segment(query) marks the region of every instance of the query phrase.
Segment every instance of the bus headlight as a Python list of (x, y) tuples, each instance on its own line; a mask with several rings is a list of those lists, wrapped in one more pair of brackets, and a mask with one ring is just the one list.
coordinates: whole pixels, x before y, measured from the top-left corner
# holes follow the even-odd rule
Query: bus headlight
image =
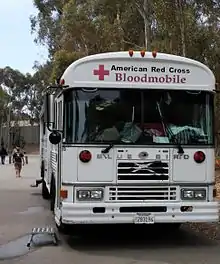
[(206, 198), (206, 189), (187, 189), (183, 188), (185, 189), (181, 189), (181, 199), (184, 200), (205, 200)]
[(202, 199), (202, 200), (206, 199), (206, 190), (204, 189), (200, 189), (202, 190), (196, 190), (194, 191), (194, 195), (195, 199)]
[(77, 190), (77, 199), (80, 201), (85, 201), (98, 200), (102, 200), (104, 195), (104, 193), (103, 189), (91, 189), (93, 190), (85, 189), (80, 189), (82, 190)]

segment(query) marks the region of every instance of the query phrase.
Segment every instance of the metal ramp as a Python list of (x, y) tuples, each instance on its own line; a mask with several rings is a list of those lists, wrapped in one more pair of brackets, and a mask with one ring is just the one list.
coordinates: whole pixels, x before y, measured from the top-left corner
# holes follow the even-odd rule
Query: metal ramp
[(35, 235), (46, 235), (51, 236), (51, 241), (56, 247), (58, 244), (58, 239), (55, 231), (53, 227), (35, 227), (34, 229), (33, 227), (31, 234), (29, 242), (27, 243), (27, 247), (30, 249), (33, 242), (34, 242), (33, 240)]

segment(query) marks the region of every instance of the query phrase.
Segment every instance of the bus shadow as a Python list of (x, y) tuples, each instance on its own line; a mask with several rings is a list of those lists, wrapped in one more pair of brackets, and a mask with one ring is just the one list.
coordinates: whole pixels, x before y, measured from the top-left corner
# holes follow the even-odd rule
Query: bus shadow
[(136, 227), (132, 226), (128, 227), (114, 226), (103, 228), (105, 227), (97, 227), (89, 228), (79, 236), (75, 237), (71, 236), (67, 237), (67, 243), (72, 249), (85, 252), (90, 252), (100, 250), (98, 251), (132, 249), (153, 249), (164, 248), (162, 249), (171, 248), (191, 248), (196, 246), (196, 248), (205, 247), (213, 247), (219, 243), (210, 239), (203, 234), (195, 232), (186, 225), (175, 231), (170, 229), (165, 226), (159, 225), (149, 226), (145, 227), (141, 226)]

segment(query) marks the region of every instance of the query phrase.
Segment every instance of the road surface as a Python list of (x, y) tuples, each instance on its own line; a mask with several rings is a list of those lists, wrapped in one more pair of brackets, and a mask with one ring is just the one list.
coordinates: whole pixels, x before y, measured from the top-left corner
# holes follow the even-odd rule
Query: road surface
[[(40, 247), (21, 256), (15, 259), (3, 259), (0, 262), (14, 264), (47, 264), (51, 263), (80, 264), (84, 263), (95, 264), (190, 264), (218, 264), (220, 259), (220, 243), (217, 239), (213, 240), (210, 239), (202, 233), (195, 232), (186, 225), (181, 230), (174, 234), (154, 230), (152, 233), (152, 228), (147, 228), (142, 232), (138, 232), (136, 229), (122, 230), (118, 228), (107, 230), (109, 231), (98, 235), (94, 232), (83, 238), (73, 238), (66, 236), (61, 236), (61, 243), (58, 247), (52, 246)], [(33, 227), (54, 226), (53, 217), (49, 209), (49, 203), (41, 198), (40, 188), (36, 189), (29, 187), (39, 175), (39, 160), (38, 156), (33, 156), (29, 158), (29, 164), (24, 167), (21, 179), (15, 178), (13, 166), (8, 164), (4, 166), (0, 166), (0, 208), (1, 212), (0, 217), (0, 259), (4, 258), (1, 249), (10, 241), (16, 241), (16, 239), (30, 233)], [(18, 242), (18, 248), (25, 247), (24, 243)]]

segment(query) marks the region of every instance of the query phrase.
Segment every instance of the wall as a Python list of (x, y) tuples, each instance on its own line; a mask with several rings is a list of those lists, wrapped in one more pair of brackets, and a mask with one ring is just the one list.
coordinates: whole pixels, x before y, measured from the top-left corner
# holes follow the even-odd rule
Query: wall
[[(35, 145), (39, 145), (40, 139), (40, 129), (39, 125), (31, 126), (15, 127), (17, 128), (12, 127), (10, 130), (10, 145), (13, 144), (13, 141), (20, 136), (20, 137), (24, 139), (26, 144), (28, 145), (32, 144)], [(7, 145), (8, 135), (8, 131), (6, 127), (3, 127), (2, 130), (2, 135), (5, 145)]]

